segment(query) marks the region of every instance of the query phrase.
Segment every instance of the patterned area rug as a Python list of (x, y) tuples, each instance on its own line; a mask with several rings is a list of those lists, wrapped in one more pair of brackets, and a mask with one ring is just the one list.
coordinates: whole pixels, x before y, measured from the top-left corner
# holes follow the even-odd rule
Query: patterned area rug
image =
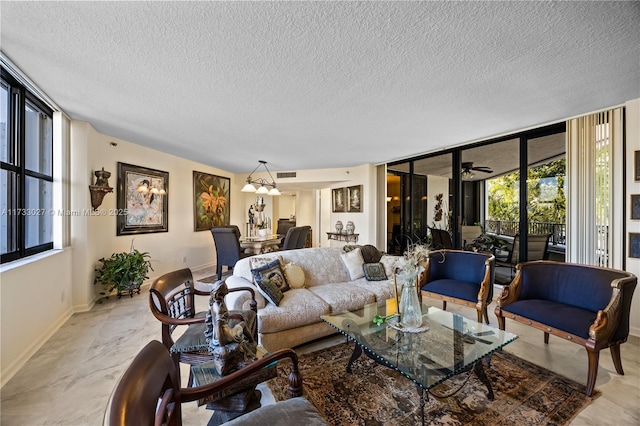
[[(425, 424), (436, 425), (566, 425), (600, 393), (596, 390), (591, 398), (583, 394), (586, 387), (503, 351), (493, 354), (490, 368), (485, 369), (491, 381), (495, 396), (494, 402), (486, 398), (486, 388), (474, 374), (459, 392), (450, 398), (438, 399), (430, 396), (425, 405)], [(415, 384), (396, 371), (378, 364), (363, 355), (353, 365), (353, 374), (346, 373), (345, 368), (353, 349), (353, 343), (345, 343), (304, 355), (299, 357), (305, 395), (318, 409), (331, 425), (420, 425), (420, 407)], [(279, 366), (278, 376), (267, 383), (277, 402), (287, 399), (288, 375), (290, 371), (289, 362), (282, 362)], [(464, 373), (438, 386), (433, 391), (441, 394), (456, 389), (468, 376)]]

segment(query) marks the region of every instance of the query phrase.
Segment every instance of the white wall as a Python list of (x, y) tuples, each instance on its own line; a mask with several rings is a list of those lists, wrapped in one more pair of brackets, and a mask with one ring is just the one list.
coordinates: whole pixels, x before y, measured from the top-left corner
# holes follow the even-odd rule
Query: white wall
[[(626, 113), (626, 195), (627, 199), (625, 213), (627, 235), (624, 236), (625, 245), (627, 249), (626, 270), (640, 278), (640, 259), (629, 257), (628, 248), (629, 241), (628, 234), (632, 232), (636, 233), (640, 233), (640, 221), (630, 219), (630, 194), (640, 194), (640, 182), (634, 181), (634, 152), (640, 150), (640, 99), (636, 99), (625, 103)], [(630, 332), (635, 335), (640, 335), (640, 287), (637, 286), (632, 303), (630, 325), (631, 329)]]
[[(121, 162), (169, 172), (167, 193), (168, 205), (168, 232), (116, 236), (116, 215), (80, 217), (72, 218), (86, 228), (86, 235), (73, 235), (79, 240), (85, 239), (86, 258), (74, 255), (74, 260), (86, 270), (74, 282), (74, 291), (81, 295), (77, 301), (79, 309), (83, 303), (90, 304), (93, 299), (93, 267), (99, 258), (110, 256), (113, 252), (128, 251), (133, 241), (135, 248), (141, 251), (150, 253), (152, 268), (149, 281), (167, 272), (186, 267), (195, 269), (215, 263), (215, 251), (212, 237), (209, 231), (194, 232), (193, 202), (193, 171), (197, 171), (230, 178), (231, 182), (230, 206), (231, 223), (242, 223), (242, 201), (233, 174), (222, 170), (167, 154), (126, 141), (100, 134), (85, 123), (73, 123), (72, 129), (76, 126), (88, 129), (84, 134), (72, 135), (72, 143), (80, 149), (86, 143), (87, 160), (84, 167), (80, 162), (75, 167), (79, 168), (74, 174), (80, 182), (82, 174), (88, 177), (101, 168), (113, 172), (109, 182), (112, 187), (117, 188), (117, 163)], [(109, 211), (117, 209), (117, 189), (107, 195), (99, 209)], [(77, 203), (72, 200), (72, 208), (81, 209), (89, 205), (82, 195)], [(85, 181), (74, 193), (89, 193)], [(90, 289), (85, 297), (84, 286)], [(112, 147), (112, 141), (118, 145)]]

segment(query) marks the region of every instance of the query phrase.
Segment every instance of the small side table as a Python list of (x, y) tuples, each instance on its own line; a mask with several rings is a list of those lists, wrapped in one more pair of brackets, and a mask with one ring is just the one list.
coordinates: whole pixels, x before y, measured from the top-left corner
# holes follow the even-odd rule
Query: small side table
[[(221, 424), (241, 415), (254, 410), (261, 406), (260, 402), (261, 392), (255, 389), (256, 385), (272, 378), (276, 377), (276, 369), (277, 361), (251, 376), (241, 380), (223, 391), (211, 395), (198, 401), (198, 406), (206, 405), (206, 409), (215, 410), (209, 424)], [(223, 378), (218, 373), (212, 360), (204, 363), (191, 366), (191, 370), (194, 382), (194, 386), (200, 386)], [(257, 357), (260, 358), (269, 353), (260, 345), (257, 349)]]

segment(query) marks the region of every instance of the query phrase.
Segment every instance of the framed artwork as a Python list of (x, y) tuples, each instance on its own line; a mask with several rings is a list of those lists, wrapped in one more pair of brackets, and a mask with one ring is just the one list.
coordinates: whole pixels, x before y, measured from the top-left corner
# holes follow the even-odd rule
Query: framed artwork
[(634, 258), (640, 258), (640, 233), (629, 233), (629, 257)]
[(635, 151), (634, 156), (634, 177), (635, 181), (640, 181), (640, 151)]
[(194, 221), (194, 231), (204, 231), (209, 229), (214, 226), (230, 225), (230, 178), (222, 177), (201, 172), (193, 171), (193, 178)]
[(332, 190), (332, 212), (345, 212), (345, 188), (336, 188)]
[(168, 207), (169, 173), (162, 171), (118, 162), (118, 183), (117, 206), (119, 214), (117, 216), (117, 235), (123, 235), (145, 233), (168, 232)]
[(352, 186), (347, 188), (347, 212), (362, 212), (362, 184), (357, 186)]
[(631, 219), (634, 220), (640, 220), (640, 194), (632, 194), (631, 197)]

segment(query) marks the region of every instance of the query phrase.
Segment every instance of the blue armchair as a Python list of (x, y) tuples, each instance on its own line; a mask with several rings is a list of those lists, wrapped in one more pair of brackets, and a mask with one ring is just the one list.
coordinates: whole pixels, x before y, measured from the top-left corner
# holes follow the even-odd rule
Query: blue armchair
[(505, 330), (505, 318), (539, 329), (544, 332), (544, 343), (548, 344), (550, 334), (584, 346), (588, 355), (588, 375), (586, 387), (586, 395), (591, 396), (596, 382), (600, 350), (609, 347), (617, 373), (623, 375), (620, 353), (620, 345), (626, 341), (629, 333), (629, 321), (632, 297), (637, 283), (636, 275), (624, 271), (587, 265), (547, 261), (520, 262), (516, 267), (516, 275), (510, 285), (504, 286), (501, 294), (497, 299), (495, 311), (500, 329)]
[(495, 258), (492, 254), (455, 250), (437, 250), (429, 253), (425, 270), (425, 282), (421, 288), (423, 294), (443, 301), (443, 309), (446, 310), (446, 303), (450, 302), (469, 307), (475, 307), (477, 311), (477, 321), (482, 323), (483, 319), (488, 323), (487, 305), (492, 302), (495, 264)]

